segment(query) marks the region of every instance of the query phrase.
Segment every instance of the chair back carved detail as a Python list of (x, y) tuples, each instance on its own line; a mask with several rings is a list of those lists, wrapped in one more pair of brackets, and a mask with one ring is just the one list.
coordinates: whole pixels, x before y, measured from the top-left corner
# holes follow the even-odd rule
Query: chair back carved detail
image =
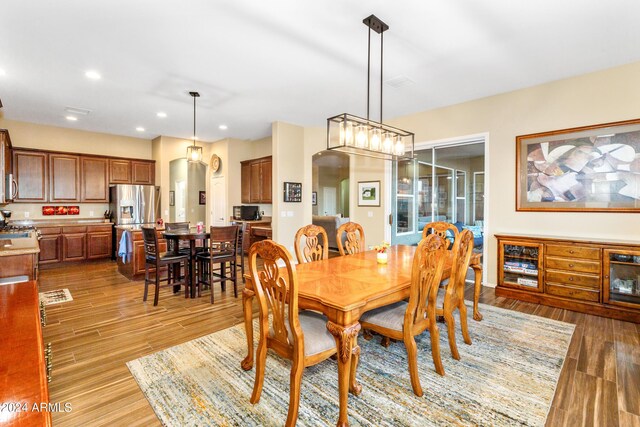
[(454, 224), (444, 221), (439, 221), (426, 224), (423, 229), (422, 238), (424, 238), (431, 234), (435, 234), (439, 236), (449, 242), (447, 249), (452, 250), (459, 233), (458, 228)]
[[(363, 228), (360, 224), (353, 222), (348, 222), (343, 224), (338, 228), (336, 237), (337, 245), (341, 256), (364, 252), (365, 250), (365, 237)], [(342, 237), (343, 233), (346, 233), (346, 240), (344, 246), (342, 242)]]
[[(316, 261), (326, 259), (328, 258), (328, 239), (327, 234), (323, 227), (311, 224), (303, 227), (298, 230), (295, 236), (294, 243), (296, 255), (298, 263), (303, 263)], [(305, 243), (302, 247), (302, 242), (303, 236), (305, 239)]]

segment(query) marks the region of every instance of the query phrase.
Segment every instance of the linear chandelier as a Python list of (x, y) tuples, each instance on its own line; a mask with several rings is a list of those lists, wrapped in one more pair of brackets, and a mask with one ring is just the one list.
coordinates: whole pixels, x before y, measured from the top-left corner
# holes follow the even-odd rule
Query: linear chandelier
[[(398, 128), (384, 124), (382, 119), (383, 107), (383, 33), (390, 27), (374, 15), (370, 15), (362, 21), (369, 28), (368, 35), (368, 65), (367, 88), (367, 119), (346, 113), (340, 114), (327, 119), (327, 149), (388, 160), (408, 160), (413, 159), (414, 145), (414, 134)], [(380, 122), (370, 120), (369, 112), (370, 108), (371, 64), (371, 29), (380, 35)]]
[(198, 92), (188, 92), (193, 98), (193, 145), (187, 146), (187, 162), (198, 162), (202, 161), (203, 155), (203, 148), (196, 145), (196, 98), (201, 96)]

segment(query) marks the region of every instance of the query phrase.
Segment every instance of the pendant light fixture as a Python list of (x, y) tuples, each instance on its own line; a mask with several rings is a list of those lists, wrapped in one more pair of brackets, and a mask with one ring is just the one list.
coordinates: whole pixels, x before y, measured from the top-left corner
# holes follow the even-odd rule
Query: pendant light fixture
[(193, 145), (187, 146), (187, 161), (192, 162), (198, 162), (202, 161), (203, 155), (203, 148), (196, 145), (196, 98), (200, 97), (200, 94), (197, 92), (188, 92), (193, 98)]
[[(368, 37), (367, 114), (366, 119), (346, 113), (341, 114), (327, 119), (327, 149), (388, 160), (408, 160), (413, 159), (414, 143), (414, 134), (398, 128), (384, 124), (382, 120), (383, 64), (383, 33), (390, 27), (373, 14), (362, 21), (369, 28)], [(369, 115), (371, 76), (371, 29), (380, 35), (380, 122), (371, 120)]]

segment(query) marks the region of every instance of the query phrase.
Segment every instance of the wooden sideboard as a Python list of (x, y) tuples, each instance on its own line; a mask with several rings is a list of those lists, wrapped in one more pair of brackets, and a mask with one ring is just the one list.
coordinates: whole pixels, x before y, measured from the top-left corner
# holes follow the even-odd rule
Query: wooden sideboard
[(0, 302), (0, 325), (3, 335), (3, 344), (0, 348), (0, 372), (2, 372), (2, 387), (0, 387), (0, 401), (3, 405), (1, 424), (20, 426), (48, 426), (52, 425), (50, 408), (46, 406), (49, 402), (48, 385), (48, 376), (50, 372), (50, 345), (45, 348), (42, 333), (42, 324), (45, 313), (40, 311), (38, 297), (38, 289), (35, 281), (0, 286)]
[(506, 297), (612, 318), (640, 323), (640, 242), (619, 242), (516, 235), (496, 235), (498, 243), (498, 285), (495, 290), (496, 296)]

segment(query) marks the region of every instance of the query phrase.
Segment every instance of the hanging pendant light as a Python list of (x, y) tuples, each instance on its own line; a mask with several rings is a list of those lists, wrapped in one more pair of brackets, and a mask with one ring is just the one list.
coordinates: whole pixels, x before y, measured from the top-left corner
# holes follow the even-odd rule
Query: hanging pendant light
[(193, 145), (187, 146), (187, 162), (198, 162), (202, 161), (203, 155), (203, 148), (196, 145), (196, 98), (201, 96), (198, 92), (188, 92), (193, 98)]
[[(327, 149), (389, 160), (408, 160), (413, 159), (414, 143), (414, 134), (398, 128), (384, 124), (382, 120), (383, 60), (383, 32), (389, 29), (388, 25), (372, 14), (362, 21), (369, 28), (368, 41), (368, 68), (367, 91), (367, 119), (345, 113), (327, 119)], [(380, 35), (380, 121), (378, 122), (369, 119), (371, 62), (371, 29)]]

